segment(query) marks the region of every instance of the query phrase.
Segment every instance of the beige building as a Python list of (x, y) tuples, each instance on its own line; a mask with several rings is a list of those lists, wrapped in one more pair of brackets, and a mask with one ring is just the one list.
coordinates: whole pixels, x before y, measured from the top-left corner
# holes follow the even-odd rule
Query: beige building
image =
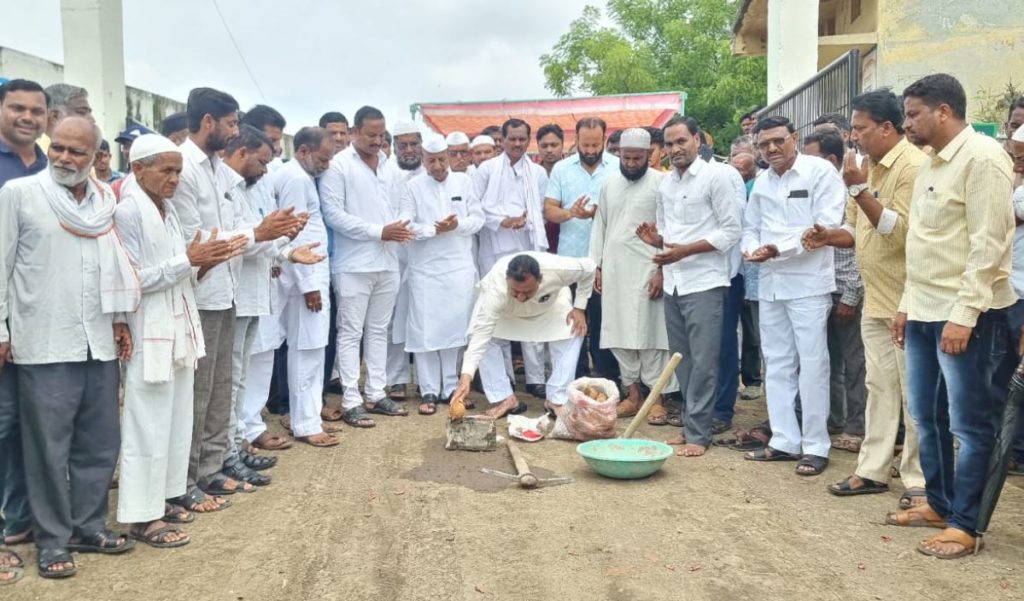
[(990, 119), (996, 97), (1006, 92), (1009, 83), (1020, 85), (1024, 79), (1024, 5), (1021, 0), (962, 0), (954, 2), (938, 2), (930, 0), (742, 0), (734, 25), (733, 53), (742, 56), (768, 56), (768, 103), (780, 100), (852, 50), (856, 50), (856, 76), (860, 92), (887, 85), (898, 92), (918, 78), (931, 73), (946, 72), (958, 78), (967, 90), (970, 118)]

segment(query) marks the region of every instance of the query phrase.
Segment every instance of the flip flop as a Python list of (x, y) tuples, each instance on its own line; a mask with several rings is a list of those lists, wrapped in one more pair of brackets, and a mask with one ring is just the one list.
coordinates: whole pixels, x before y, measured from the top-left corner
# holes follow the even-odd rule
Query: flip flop
[(231, 506), (233, 504), (228, 500), (220, 498), (221, 503), (217, 503), (215, 509), (200, 510), (196, 508), (208, 499), (201, 489), (195, 488), (190, 492), (178, 497), (166, 500), (166, 502), (175, 505), (179, 506), (194, 514), (202, 514), (219, 512)]
[(927, 503), (926, 505), (918, 506), (905, 511), (897, 512), (891, 512), (886, 515), (885, 524), (902, 527), (926, 527), (946, 529), (946, 521), (933, 510)]
[(388, 416), (407, 416), (409, 411), (390, 398), (386, 397), (376, 401), (372, 406), (363, 406), (367, 412)]
[[(976, 553), (982, 549), (982, 541), (957, 528), (947, 527), (940, 533), (921, 542), (917, 547), (918, 552), (923, 554), (941, 559), (955, 559)], [(961, 545), (963, 549), (948, 554), (932, 549), (927, 545), (930, 543), (956, 543)]]

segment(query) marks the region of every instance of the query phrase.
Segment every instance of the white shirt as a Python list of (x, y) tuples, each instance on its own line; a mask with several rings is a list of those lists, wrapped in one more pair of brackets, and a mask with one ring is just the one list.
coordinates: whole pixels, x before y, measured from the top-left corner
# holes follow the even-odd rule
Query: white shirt
[[(40, 178), (51, 178), (47, 169), (35, 175), (9, 180), (0, 190), (0, 260), (4, 269), (0, 281), (0, 342), (10, 342), (15, 363), (21, 364), (43, 364), (86, 361), (90, 357), (104, 362), (117, 359), (112, 324), (125, 319), (101, 312), (98, 246), (97, 240), (74, 235), (64, 230), (50, 206)], [(98, 194), (114, 195), (109, 188), (90, 179), (83, 200), (75, 203), (82, 213), (92, 213)], [(6, 322), (10, 318), (10, 332)]]
[[(225, 180), (218, 178), (218, 172), (227, 168), (217, 156), (209, 157), (189, 138), (179, 147), (183, 157), (183, 168), (175, 195), (170, 199), (176, 210), (184, 232), (186, 243), (190, 242), (198, 230), (208, 234), (215, 228), (219, 230), (218, 238), (230, 238), (239, 234), (245, 235), (251, 244), (256, 240), (252, 228), (235, 231), (235, 210), (223, 184)], [(196, 302), (200, 310), (230, 310), (234, 301), (235, 279), (230, 263), (222, 263), (209, 270), (200, 281), (195, 290)]]
[(329, 169), (319, 177), (323, 219), (333, 232), (335, 245), (330, 268), (331, 273), (367, 273), (398, 270), (398, 243), (381, 241), (384, 226), (397, 221), (397, 211), (393, 203), (393, 184), (397, 168), (389, 165), (383, 152), (379, 152), (377, 170), (373, 170), (362, 160), (354, 146), (350, 146), (332, 158)]
[[(296, 213), (309, 212), (309, 221), (293, 242), (295, 246), (318, 243), (317, 252), (325, 252), (327, 248), (327, 233), (321, 212), (320, 200), (314, 178), (306, 172), (297, 160), (291, 160), (272, 175), (272, 183), (278, 206), (282, 209), (294, 207)], [(287, 294), (302, 294), (315, 291), (328, 291), (330, 284), (330, 268), (326, 262), (322, 261), (312, 265), (305, 265), (288, 262), (283, 266), (282, 285)]]
[[(410, 247), (408, 262), (411, 267), (427, 267), (439, 274), (465, 267), (477, 268), (473, 253), (473, 237), (483, 225), (484, 218), (482, 208), (473, 190), (470, 178), (463, 173), (449, 172), (444, 182), (439, 182), (426, 172), (411, 179), (404, 188), (400, 203), (400, 220), (410, 220), (410, 227), (416, 234), (416, 241)], [(458, 216), (459, 224), (455, 230), (438, 235), (434, 224), (453, 214)]]
[[(253, 317), (271, 314), (275, 300), (271, 270), (276, 261), (286, 262), (293, 247), (286, 236), (276, 240), (260, 242), (248, 245), (241, 256), (231, 260), (235, 289), (236, 317)], [(264, 175), (254, 186), (248, 187), (243, 177), (225, 164), (220, 171), (227, 180), (226, 189), (235, 211), (235, 227), (256, 228), (267, 214), (277, 208), (268, 174)]]
[[(1024, 298), (1024, 225), (1016, 225), (1013, 238), (1013, 257), (1011, 277), (1011, 282), (1015, 292), (1019, 298)], [(1013, 194), (1013, 206), (1016, 219), (1024, 220), (1024, 185), (1016, 188)]]
[[(543, 205), (548, 179), (546, 171), (524, 155), (515, 165), (511, 164), (507, 154), (503, 153), (482, 163), (472, 177), (475, 193), (482, 203), (485, 216), (485, 227), (480, 232), (480, 253), (497, 257), (508, 253), (529, 250), (545, 250), (547, 246), (543, 217)], [(501, 222), (508, 217), (520, 217), (526, 212), (527, 216), (526, 226), (518, 230), (501, 227)]]
[(665, 243), (690, 244), (705, 240), (714, 247), (713, 251), (691, 255), (677, 262), (663, 267), (664, 288), (667, 293), (679, 295), (690, 294), (729, 285), (732, 277), (731, 254), (742, 233), (741, 209), (743, 201), (734, 185), (729, 171), (736, 171), (729, 166), (696, 159), (681, 176), (677, 168), (662, 179), (658, 192), (657, 209), (657, 226)]
[(769, 301), (795, 299), (831, 293), (836, 290), (832, 246), (809, 252), (804, 250), (800, 239), (804, 232), (817, 223), (829, 228), (837, 228), (842, 223), (847, 199), (847, 191), (835, 168), (829, 162), (817, 157), (799, 154), (792, 168), (780, 176), (771, 168), (764, 171), (755, 180), (745, 212), (742, 250), (749, 253), (766, 244), (775, 244), (780, 255), (761, 264), (759, 279), (759, 299)]

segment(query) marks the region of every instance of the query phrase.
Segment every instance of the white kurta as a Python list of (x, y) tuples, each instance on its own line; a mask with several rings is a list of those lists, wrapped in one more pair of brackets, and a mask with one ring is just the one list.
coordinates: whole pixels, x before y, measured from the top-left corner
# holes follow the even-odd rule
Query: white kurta
[[(305, 350), (326, 347), (328, 338), (330, 299), (328, 293), (330, 282), (329, 265), (322, 261), (312, 265), (288, 263), (283, 266), (281, 283), (288, 299), (287, 304), (298, 308), (301, 314), (296, 340), (289, 339), (289, 344), (295, 344), (299, 350)], [(327, 234), (320, 210), (320, 202), (314, 178), (304, 170), (298, 161), (291, 161), (271, 175), (275, 193), (280, 209), (294, 208), (296, 213), (308, 212), (310, 216), (306, 225), (293, 242), (299, 246), (315, 242), (319, 243), (318, 250), (325, 250), (327, 246)], [(324, 310), (315, 313), (306, 309), (303, 294), (313, 291), (321, 291)]]
[[(466, 334), (474, 303), (477, 278), (476, 263), (472, 254), (473, 237), (484, 224), (483, 210), (473, 190), (469, 177), (462, 173), (449, 173), (443, 183), (425, 173), (410, 180), (401, 201), (400, 219), (411, 221), (410, 227), (417, 233), (417, 240), (409, 246), (406, 284), (410, 296), (407, 318), (404, 322), (395, 319), (396, 326), (404, 329), (406, 350), (415, 353), (460, 347), (466, 345)], [(433, 224), (455, 214), (460, 224), (454, 231), (437, 234)]]
[[(510, 255), (498, 261), (479, 284), (479, 293), (469, 331), (469, 344), (464, 357), (462, 374), (474, 374), (492, 338), (497, 338), (530, 342), (546, 342), (566, 340), (574, 337), (566, 319), (573, 307), (584, 311), (592, 292), (596, 268), (590, 258), (569, 258), (542, 252), (529, 252)], [(536, 294), (525, 302), (518, 301), (510, 294), (506, 277), (508, 263), (518, 254), (527, 254), (538, 261), (542, 278)], [(571, 300), (569, 287), (572, 283), (577, 285), (575, 300)]]
[[(135, 352), (126, 367), (124, 408), (122, 422), (120, 491), (118, 496), (117, 519), (124, 523), (148, 522), (163, 517), (165, 499), (185, 494), (193, 420), (193, 389), (195, 362), (202, 353), (202, 333), (192, 290), (193, 269), (188, 259), (181, 226), (171, 203), (164, 201), (165, 217), (161, 224), (159, 214), (151, 199), (133, 182), (122, 189), (123, 196), (115, 214), (116, 227), (138, 275), (143, 295), (140, 310), (127, 316), (135, 344)], [(155, 321), (162, 328), (169, 320), (174, 332), (169, 343), (164, 332), (152, 332), (145, 326)], [(167, 315), (149, 313), (158, 309)], [(144, 226), (144, 221), (157, 227)], [(152, 365), (158, 359), (162, 365)]]
[[(511, 253), (526, 251), (547, 250), (547, 242), (543, 216), (543, 202), (548, 178), (544, 169), (524, 156), (513, 166), (504, 153), (481, 164), (473, 176), (474, 189), (483, 206), (485, 223), (479, 234), (479, 267), (481, 275), (487, 274), (497, 260)], [(518, 230), (501, 227), (501, 222), (508, 217), (521, 217), (525, 212), (527, 216), (526, 226)]]
[(638, 182), (631, 182), (619, 173), (612, 174), (601, 190), (591, 236), (590, 255), (602, 272), (602, 303), (605, 308), (600, 331), (601, 348), (613, 348), (643, 350), (652, 349), (669, 350), (663, 299), (650, 300), (646, 287), (658, 269), (652, 258), (658, 250), (642, 241), (635, 232), (641, 222), (654, 222), (656, 217), (658, 188), (666, 174), (650, 169)]

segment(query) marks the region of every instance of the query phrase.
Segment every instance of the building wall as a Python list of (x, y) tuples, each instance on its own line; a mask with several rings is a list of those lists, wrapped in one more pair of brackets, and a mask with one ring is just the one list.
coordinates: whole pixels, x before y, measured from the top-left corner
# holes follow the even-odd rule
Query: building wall
[(880, 86), (889, 86), (898, 92), (917, 79), (930, 73), (945, 72), (959, 78), (967, 91), (969, 117), (974, 119), (986, 103), (981, 97), (1002, 92), (1011, 81), (1019, 87), (1024, 80), (1024, 13), (1021, 9), (1021, 0), (992, 0), (965, 2), (958, 0), (880, 0), (877, 81)]
[[(57, 83), (63, 82), (63, 66), (29, 54), (7, 48), (0, 47), (0, 75), (9, 79), (22, 78), (36, 81), (45, 87)], [(127, 116), (153, 129), (158, 129), (160, 123), (165, 116), (185, 109), (185, 103), (126, 85)], [(119, 132), (104, 132), (104, 136), (111, 140)], [(124, 123), (123, 117), (119, 122)]]

